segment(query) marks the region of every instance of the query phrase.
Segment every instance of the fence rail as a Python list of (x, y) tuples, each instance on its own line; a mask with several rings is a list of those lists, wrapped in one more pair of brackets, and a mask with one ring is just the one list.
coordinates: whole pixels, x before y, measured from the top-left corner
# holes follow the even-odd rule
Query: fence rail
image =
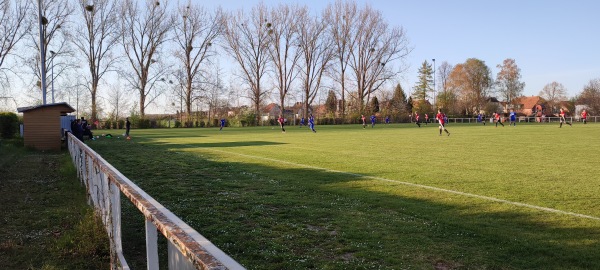
[[(532, 122), (530, 123), (539, 122), (546, 123), (553, 122), (557, 122), (561, 121), (559, 117), (529, 117), (521, 116), (517, 118), (517, 122)], [(448, 123), (478, 123), (476, 118), (448, 118)], [(600, 116), (587, 116), (587, 122), (596, 123), (600, 122)], [(565, 119), (569, 122), (578, 122), (582, 119), (578, 116), (573, 117), (566, 117)], [(486, 122), (493, 122), (493, 118), (486, 118)], [(504, 122), (509, 121), (509, 117), (502, 117)], [(437, 122), (435, 119), (430, 118), (429, 121), (434, 123)]]
[(245, 269), (243, 267), (146, 193), (117, 170), (93, 150), (69, 133), (68, 138), (68, 148), (80, 180), (87, 190), (89, 203), (93, 205), (96, 212), (101, 218), (110, 239), (111, 257), (111, 269), (130, 269), (123, 255), (123, 248), (121, 240), (121, 193), (127, 197), (145, 217), (146, 245), (147, 264), (149, 269), (159, 269), (158, 254), (158, 231), (168, 239), (168, 264), (170, 269)]

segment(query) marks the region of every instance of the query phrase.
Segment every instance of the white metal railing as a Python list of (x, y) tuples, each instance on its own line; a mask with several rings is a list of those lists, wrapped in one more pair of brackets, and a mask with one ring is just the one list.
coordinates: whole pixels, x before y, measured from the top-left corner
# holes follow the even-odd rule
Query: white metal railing
[(159, 230), (168, 240), (168, 261), (169, 269), (245, 269), (239, 264), (204, 237), (147, 194), (94, 151), (69, 133), (68, 138), (68, 148), (80, 180), (87, 190), (89, 203), (93, 205), (96, 212), (101, 218), (110, 239), (111, 261), (111, 269), (130, 269), (123, 255), (123, 247), (121, 241), (121, 205), (120, 198), (121, 192), (132, 202), (145, 217), (146, 247), (148, 269), (159, 269), (157, 234)]
[[(561, 121), (559, 117), (532, 117), (520, 116), (517, 118), (517, 122), (546, 123), (557, 122)], [(478, 123), (476, 118), (448, 118), (448, 123)], [(587, 122), (591, 123), (595, 123), (600, 122), (600, 116), (587, 116)], [(578, 122), (582, 120), (578, 115), (573, 117), (564, 117), (569, 122)], [(430, 118), (429, 121), (432, 123), (438, 123), (435, 119)], [(486, 121), (493, 123), (493, 118), (486, 118)], [(509, 121), (509, 117), (502, 117), (504, 122)]]

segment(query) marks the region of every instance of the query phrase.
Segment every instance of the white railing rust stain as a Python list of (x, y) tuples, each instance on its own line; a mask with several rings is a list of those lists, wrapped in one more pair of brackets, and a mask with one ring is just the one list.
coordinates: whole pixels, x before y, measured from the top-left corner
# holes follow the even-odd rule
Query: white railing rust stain
[(130, 269), (123, 255), (123, 249), (121, 241), (121, 213), (120, 194), (123, 193), (137, 208), (144, 216), (146, 220), (146, 240), (148, 269), (159, 269), (158, 262), (157, 231), (161, 232), (169, 241), (169, 269), (245, 269), (243, 267), (146, 193), (85, 144), (76, 139), (73, 135), (69, 133), (68, 140), (68, 148), (80, 179), (85, 186), (88, 193), (89, 202), (100, 216), (109, 236), (111, 251), (111, 269)]

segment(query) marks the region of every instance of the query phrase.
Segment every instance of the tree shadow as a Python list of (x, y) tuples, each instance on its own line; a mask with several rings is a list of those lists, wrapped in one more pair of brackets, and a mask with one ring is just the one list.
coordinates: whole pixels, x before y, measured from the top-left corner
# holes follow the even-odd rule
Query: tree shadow
[(153, 144), (166, 146), (170, 149), (196, 148), (213, 148), (217, 147), (220, 148), (254, 146), (261, 146), (280, 145), (287, 144), (285, 143), (266, 141), (234, 141), (232, 142), (205, 143), (190, 143), (182, 144), (162, 142), (154, 142)]
[[(600, 221), (586, 219), (528, 209), (472, 198), (370, 179), (354, 175), (314, 169), (293, 167), (285, 164), (262, 165), (249, 162), (235, 162), (223, 161), (209, 152), (189, 153), (171, 150), (194, 147), (230, 147), (280, 144), (266, 141), (249, 142), (180, 144), (155, 143), (151, 145), (125, 144), (121, 147), (103, 147), (98, 144), (97, 152), (154, 198), (240, 263), (250, 269), (367, 269), (374, 268), (393, 269), (397, 268), (486, 269), (600, 269), (600, 260), (597, 255), (600, 245)], [(131, 219), (134, 214), (123, 216), (124, 246), (128, 254), (143, 253), (144, 247), (143, 223)], [(144, 161), (130, 157), (144, 155)]]

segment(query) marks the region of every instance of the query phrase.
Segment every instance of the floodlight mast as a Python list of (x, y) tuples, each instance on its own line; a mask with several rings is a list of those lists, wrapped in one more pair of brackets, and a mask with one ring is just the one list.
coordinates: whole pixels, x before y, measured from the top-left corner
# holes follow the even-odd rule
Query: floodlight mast
[(434, 81), (433, 79), (434, 84), (433, 91), (434, 97), (433, 95), (434, 102), (434, 106), (438, 107), (437, 106), (436, 101), (436, 94), (437, 96), (436, 90), (437, 92), (436, 85), (436, 71), (435, 58), (432, 59), (433, 63), (434, 73), (433, 77)]
[(47, 93), (46, 88), (46, 61), (45, 56), (46, 58), (45, 50), (44, 31), (45, 25), (48, 23), (46, 18), (42, 14), (42, 0), (38, 0), (38, 11), (40, 43), (39, 46), (40, 53), (41, 71), (41, 85), (43, 104), (44, 105), (47, 103), (46, 100)]

